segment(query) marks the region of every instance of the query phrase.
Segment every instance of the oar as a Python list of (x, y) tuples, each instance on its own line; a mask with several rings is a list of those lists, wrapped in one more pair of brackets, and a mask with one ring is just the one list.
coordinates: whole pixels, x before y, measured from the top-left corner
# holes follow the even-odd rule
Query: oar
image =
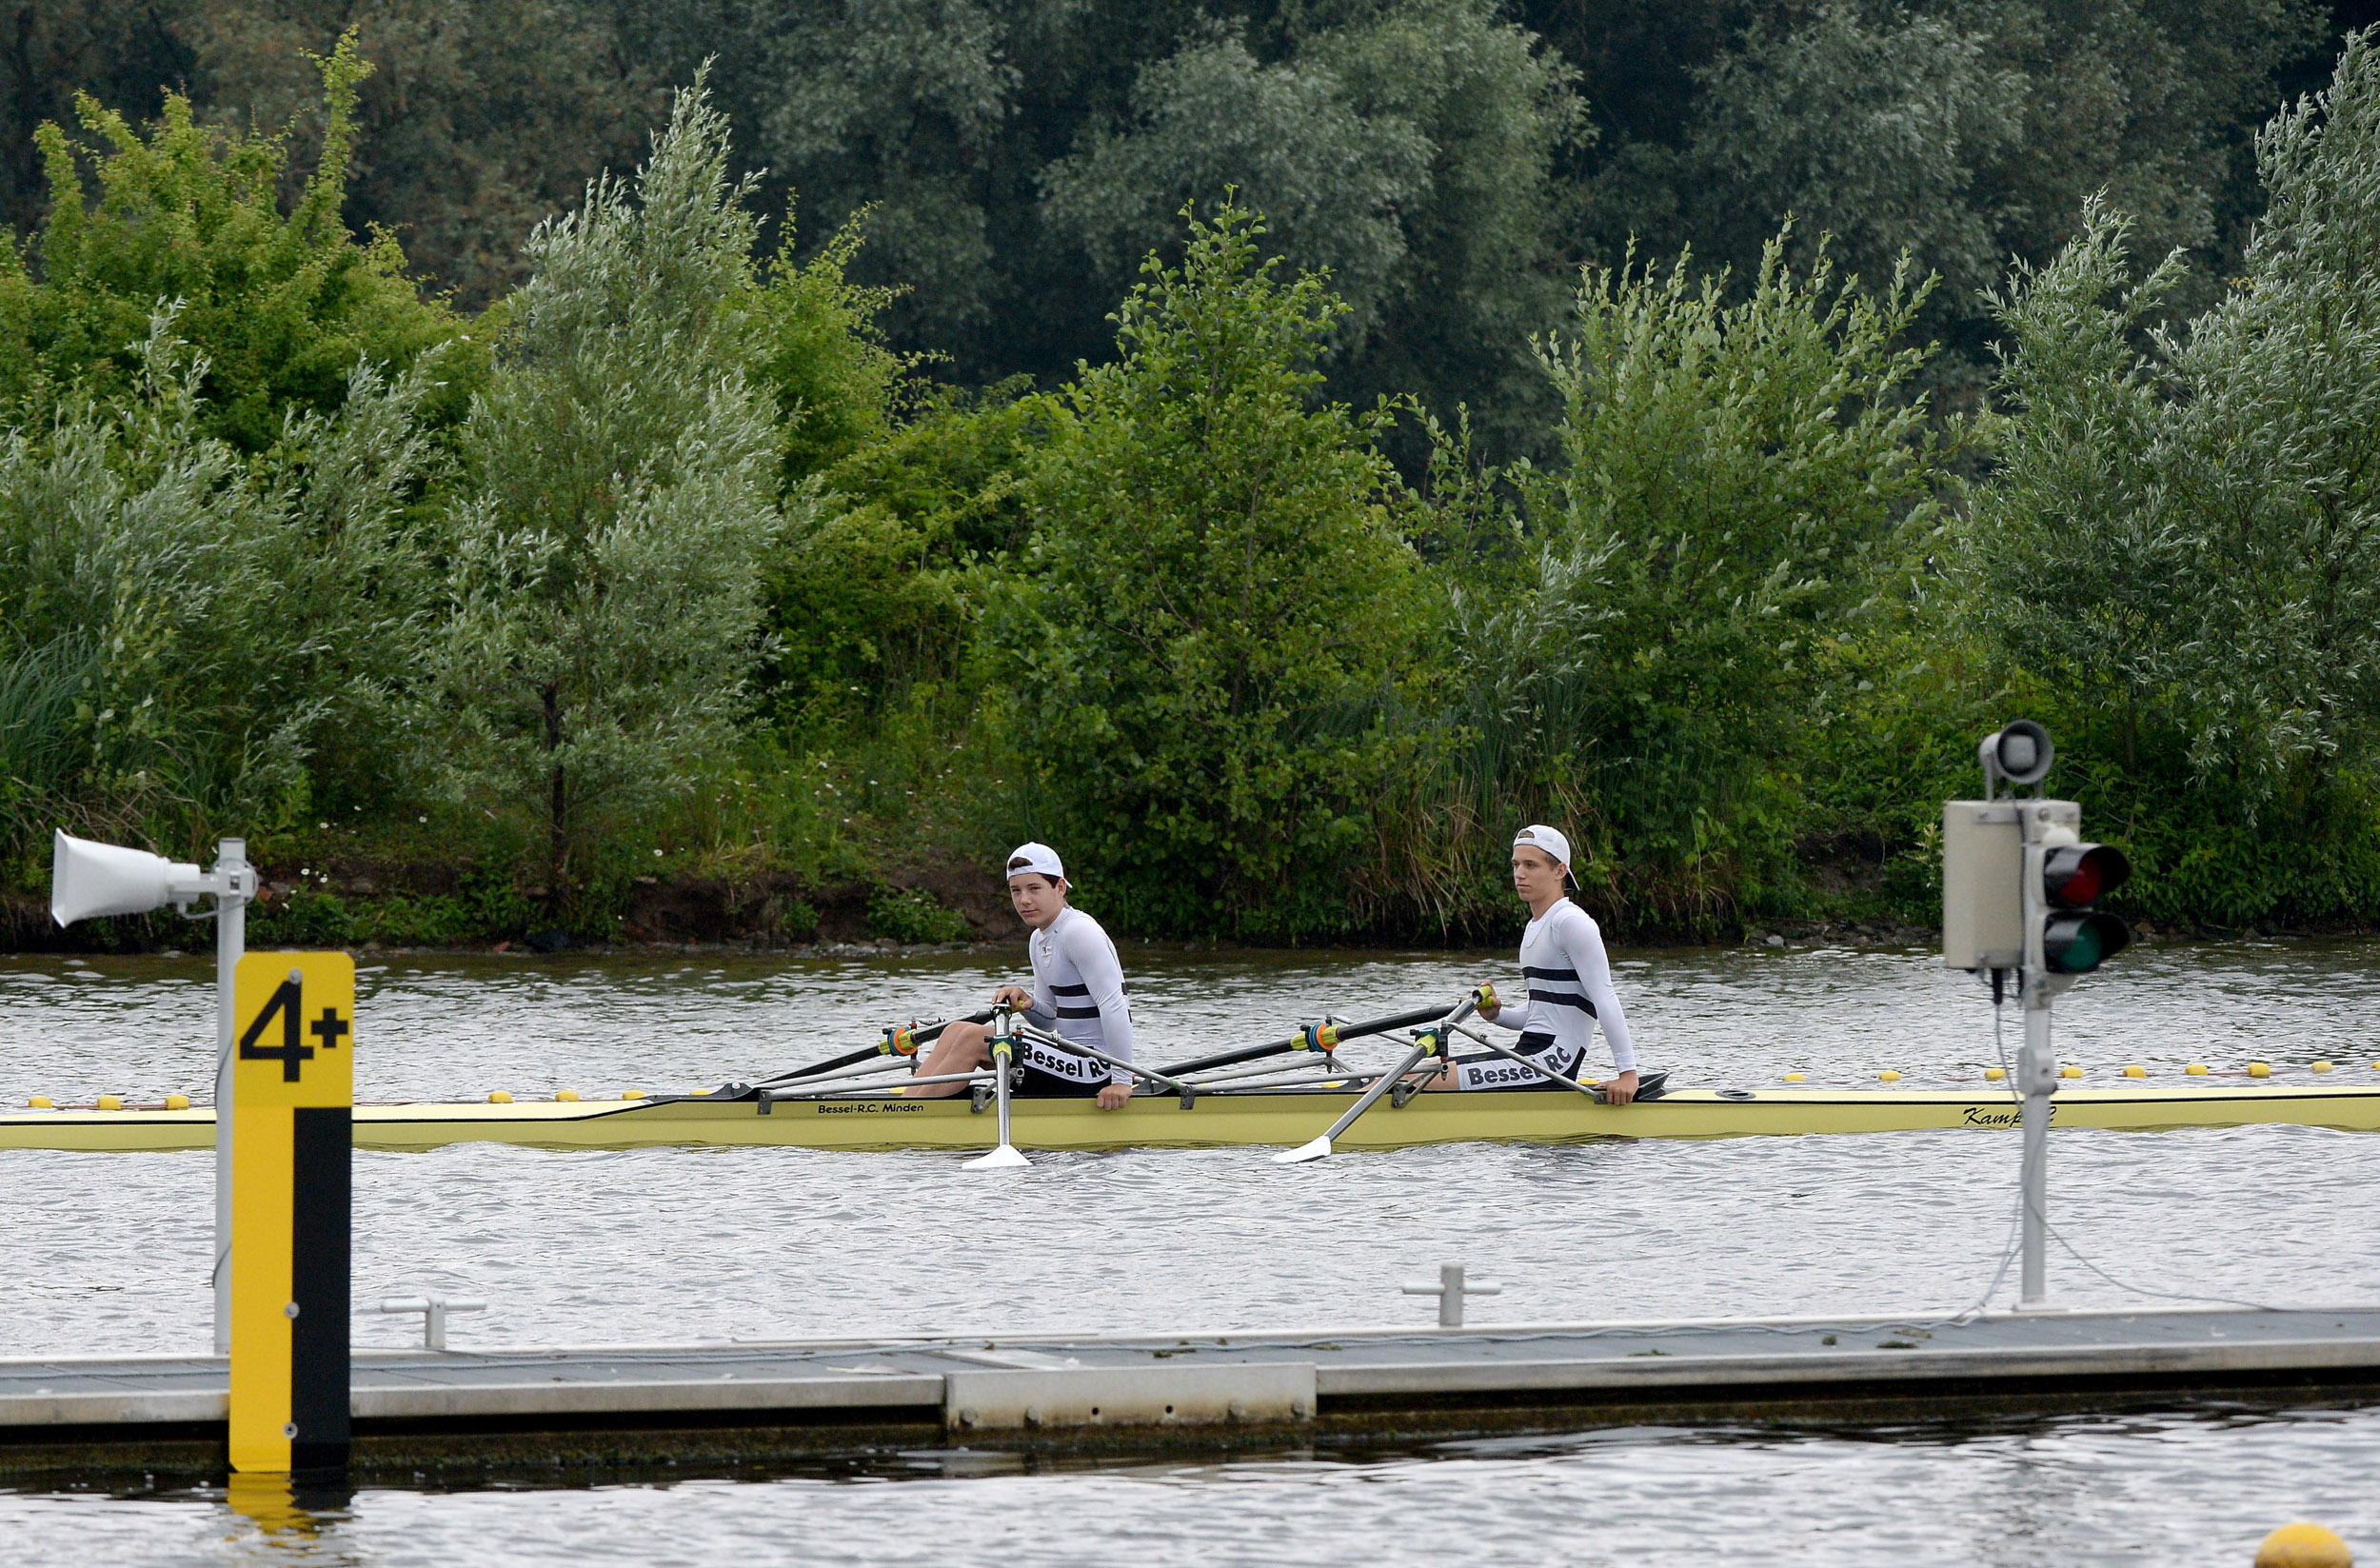
[(1433, 1006), (1354, 1024), (1307, 1025), (1284, 1040), (1240, 1048), (1161, 1068), (1163, 1074), (1179, 1076), (1294, 1051), (1310, 1050), (1327, 1053), (1340, 1042), (1435, 1021), (1445, 1017), (1445, 1010)]
[(998, 1145), (990, 1152), (964, 1162), (963, 1168), (996, 1170), (1023, 1168), (1031, 1162), (1011, 1143), (1010, 1108), (1012, 1063), (1014, 1050), (1013, 1015), (1002, 1017), (989, 1042), (996, 1086)]
[[(1424, 1057), (1444, 1049), (1444, 1030), (1433, 1030), (1415, 1044), (1396, 1069), (1378, 1080), (1354, 1105), (1319, 1137), (1299, 1148), (1275, 1155), (1275, 1162), (1286, 1164), (1311, 1161), (1332, 1154), (1334, 1140), (1341, 1135), (1407, 1075)], [(1477, 1002), (1475, 998), (1466, 1000), (1443, 1022), (1445, 1031), (1470, 1015)]]
[(992, 1020), (993, 1011), (988, 1009), (963, 1018), (922, 1027), (888, 1026), (878, 1043), (762, 1081), (763, 1084), (782, 1083), (823, 1074), (883, 1056), (914, 1057), (919, 1049), (938, 1039), (955, 1022), (984, 1023)]

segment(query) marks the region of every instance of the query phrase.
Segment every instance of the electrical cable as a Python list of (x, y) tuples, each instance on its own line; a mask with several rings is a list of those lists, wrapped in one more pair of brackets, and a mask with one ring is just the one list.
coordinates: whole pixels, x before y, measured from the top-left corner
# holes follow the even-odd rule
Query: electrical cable
[[(2235, 1305), (2267, 1312), (2289, 1310), (2266, 1303), (2224, 1296), (2154, 1290), (2117, 1279), (2086, 1256), (2043, 1215), (2043, 1227), (2074, 1260), (2102, 1280), (2128, 1293), (2157, 1299)], [(2012, 1101), (2021, 1106), (2023, 1099), (2013, 1074), (2009, 1070), (2002, 1025), (2002, 994), (2001, 970), (1992, 971), (1993, 1001), (1993, 1032), (1995, 1051), (2010, 1089)], [(2013, 1239), (2009, 1252), (2005, 1253), (1985, 1294), (1986, 1300), (1998, 1286), (2022, 1240)], [(2020, 1184), (2016, 1220), (2021, 1221), (2022, 1192)], [(2022, 994), (2022, 973), (2020, 969), (2018, 989)], [(1978, 1309), (1970, 1307), (1969, 1315)]]

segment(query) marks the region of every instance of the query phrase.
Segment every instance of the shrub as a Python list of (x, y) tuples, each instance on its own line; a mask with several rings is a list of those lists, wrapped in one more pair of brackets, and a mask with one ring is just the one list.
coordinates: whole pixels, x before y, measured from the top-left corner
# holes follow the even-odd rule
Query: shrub
[[(881, 887), (868, 903), (868, 925), (874, 934), (910, 944), (952, 943), (964, 940), (970, 931), (963, 914), (943, 907), (928, 890)], [(812, 911), (811, 925), (815, 929), (816, 916)]]

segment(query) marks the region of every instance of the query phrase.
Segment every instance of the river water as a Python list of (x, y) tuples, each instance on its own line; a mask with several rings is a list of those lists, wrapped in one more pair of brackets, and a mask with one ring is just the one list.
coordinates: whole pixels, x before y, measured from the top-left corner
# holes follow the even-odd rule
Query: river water
[[(490, 1311), (454, 1321), (458, 1346), (1014, 1328), (1174, 1329), (1425, 1322), (1432, 1304), (1398, 1293), (1449, 1260), (1504, 1284), (1475, 1321), (1954, 1309), (1978, 1300), (2002, 1255), (2013, 1208), (2014, 1139), (1952, 1130), (1871, 1137), (1414, 1149), (1282, 1170), (1261, 1149), (1040, 1155), (1033, 1171), (987, 1180), (946, 1155), (668, 1149), (567, 1154), (488, 1146), (356, 1158), (356, 1300), (428, 1292), (486, 1298)], [(267, 1532), (207, 1491), (158, 1497), (0, 1494), (0, 1533), (29, 1558), (405, 1563), (620, 1560), (1334, 1562), (1724, 1560), (1811, 1564), (2247, 1561), (2265, 1528), (2303, 1514), (2380, 1553), (2380, 1411), (2200, 1411), (1885, 1434), (1631, 1431), (1378, 1454), (1299, 1454), (1237, 1464), (1025, 1473), (934, 1455), (852, 1478), (799, 1477), (569, 1490), (363, 1491), (309, 1532)], [(686, 1088), (783, 1068), (866, 1041), (883, 1022), (962, 1012), (1009, 974), (1005, 954), (817, 960), (703, 953), (541, 959), (366, 957), (359, 975), (357, 1091), (364, 1100)], [(2299, 1127), (2058, 1136), (2051, 1155), (2059, 1300), (2138, 1305), (2156, 1292), (2287, 1304), (2380, 1300), (2380, 1139)], [(1696, 1083), (1868, 1082), (1891, 1067), (1912, 1086), (1973, 1079), (1996, 1058), (1988, 996), (1918, 952), (1765, 947), (1622, 952), (1615, 968), (1644, 1059)], [(0, 1250), (9, 1288), (0, 1354), (195, 1349), (208, 1340), (211, 1156), (0, 1154)], [(2059, 1004), (2059, 1053), (2100, 1082), (2132, 1062), (2163, 1080), (2193, 1061), (2224, 1073), (2264, 1060), (2279, 1082), (2380, 1079), (2380, 943), (2321, 941), (2137, 947)], [(0, 958), (0, 1101), (208, 1093), (212, 1057), (210, 965), (199, 960)], [(1361, 1018), (1514, 979), (1508, 954), (1202, 952), (1127, 950), (1138, 1026), (1154, 1057), (1265, 1037), (1328, 1011)], [(404, 1343), (406, 1320), (358, 1316), (359, 1343)]]

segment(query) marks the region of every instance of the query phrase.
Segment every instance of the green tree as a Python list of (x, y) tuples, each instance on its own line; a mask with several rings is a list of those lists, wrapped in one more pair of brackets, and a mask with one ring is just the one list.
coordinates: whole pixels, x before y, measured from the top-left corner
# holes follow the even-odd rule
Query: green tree
[(1061, 228), (1082, 236), (1099, 275), (1122, 283), (1153, 249), (1180, 243), (1176, 215), (1185, 200), (1213, 200), (1228, 187), (1238, 185), (1265, 218), (1273, 246), (1310, 268), (1330, 270), (1342, 307), (1342, 329), (1359, 337), (1376, 327), (1406, 247), (1398, 213), (1421, 200), (1429, 185), (1433, 146), (1402, 116), (1366, 117), (1348, 104), (1336, 73), (1315, 65), (1261, 63), (1236, 33), (1193, 42), (1172, 56), (1142, 68), (1134, 90), (1138, 123), (1124, 133), (1094, 132), (1080, 151), (1044, 171), (1047, 213)]
[(36, 227), (42, 211), (45, 169), (33, 136), (43, 122), (71, 120), (77, 92), (86, 92), (132, 118), (152, 119), (161, 106), (164, 85), (188, 76), (189, 53), (172, 30), (173, 12), (168, 6), (110, 0), (49, 0), (18, 8), (0, 55), (0, 222), (18, 231)]
[(808, 519), (796, 526), (769, 573), (770, 620), (779, 647), (766, 684), (774, 716), (790, 732), (827, 741), (852, 721), (868, 722), (911, 704), (921, 684), (946, 689), (965, 703), (981, 601), (993, 574), (1023, 545), (1031, 528), (1022, 494), (1025, 473), (1048, 437), (1058, 412), (1051, 395), (1026, 393), (1020, 378), (975, 397), (942, 392), (888, 436), (855, 450), (823, 476), (826, 493)]
[(755, 375), (772, 395), (779, 411), (783, 482), (788, 488), (889, 436), (905, 379), (917, 365), (915, 357), (899, 355), (886, 347), (880, 320), (902, 292), (894, 288), (855, 284), (847, 271), (862, 246), (861, 219), (855, 216), (825, 248), (805, 262), (796, 262), (790, 226), (766, 285), (755, 297), (755, 320), (760, 345)]
[[(2141, 333), (2184, 272), (2178, 255), (2133, 283), (2124, 217), (2101, 203), (2085, 208), (2083, 234), (2047, 268), (2021, 274), (1997, 306), (2009, 343), (2001, 377), (2000, 471), (1980, 499), (1962, 556), (1973, 612), (2006, 659), (2042, 683), (2085, 778), (2129, 824), (2145, 865), (2137, 899), (2161, 916), (2207, 914), (2236, 923), (2281, 911), (2318, 918), (2367, 907), (2380, 885), (2380, 844), (2371, 813), (2380, 705), (2380, 53), (2370, 31), (2352, 38), (2328, 91), (2277, 116), (2257, 144), (2270, 208), (2248, 243), (2235, 287), (2184, 327)], [(2264, 821), (2251, 852), (2234, 828)]]
[(120, 409), (71, 405), (47, 428), (12, 428), (0, 443), (0, 800), (11, 856), (36, 857), (54, 824), (139, 837), (188, 855), (228, 827), (261, 833), (288, 825), (311, 804), (386, 803), (400, 752), (399, 685), (419, 659), (425, 573), (408, 515), (438, 467), (420, 415), (437, 369), (434, 355), (394, 381), (359, 362), (333, 415), (292, 412), (271, 452), (252, 461), (206, 430), (206, 363), (176, 337), (170, 310), (156, 317), (137, 352), (137, 380)]
[(543, 842), (547, 907), (569, 915), (599, 878), (603, 848), (637, 810), (680, 794), (733, 742), (750, 671), (761, 655), (760, 565), (782, 525), (775, 502), (779, 448), (770, 399), (751, 375), (759, 352), (748, 184), (727, 178), (727, 128), (697, 80), (633, 181), (595, 180), (580, 211), (541, 226), (529, 242), (534, 276), (509, 306), (497, 368), (461, 432), (467, 485), (452, 507), (446, 620), (424, 713), (427, 759), (454, 792), (526, 820)]
[[(359, 357), (396, 372), (458, 331), (444, 305), (420, 298), (394, 242), (385, 234), (360, 245), (339, 218), (348, 175), (357, 85), (370, 70), (348, 36), (320, 65), (327, 124), (320, 160), (286, 214), (279, 192), (289, 172), (282, 141), (203, 127), (187, 98), (169, 94), (161, 122), (146, 136), (89, 97), (77, 101), (85, 128), (98, 142), (79, 145), (51, 124), (38, 133), (50, 182), (51, 210), (27, 259), (11, 244), (0, 257), (0, 400), (35, 422), (84, 387), (104, 398), (129, 393), (138, 376), (151, 311), (173, 303), (177, 333), (191, 342), (208, 367), (202, 391), (208, 429), (254, 453), (272, 446), (292, 409), (327, 413), (338, 407)], [(468, 352), (447, 357), (447, 407), (457, 407), (471, 366)], [(85, 160), (95, 168), (99, 190), (93, 203), (78, 167)]]
[(308, 60), (350, 33), (375, 69), (358, 83), (344, 213), (355, 229), (398, 235), (415, 270), (466, 309), (486, 307), (525, 278), (522, 240), (539, 220), (567, 206), (596, 171), (632, 160), (665, 100), (661, 66), (623, 45), (618, 9), (591, 0), (185, 0), (168, 7), (173, 34), (188, 47), (191, 69), (158, 79), (190, 79), (202, 115), (311, 148), (328, 132)]
[(1025, 565), (995, 609), (991, 631), (1017, 710), (993, 721), (1013, 742), (1049, 824), (1113, 915), (1130, 927), (1296, 940), (1346, 929), (1358, 916), (1353, 879), (1372, 834), (1368, 804), (1404, 749), (1390, 726), (1418, 631), (1415, 560), (1396, 529), (1402, 490), (1375, 442), (1391, 415), (1319, 402), (1315, 360), (1341, 306), (1310, 272), (1284, 286), (1261, 257), (1262, 225), (1228, 203), (1210, 224), (1194, 217), (1179, 266), (1152, 261), (1118, 315), (1118, 361), (1082, 370), (1025, 494), (1037, 525)]
[(2324, 8), (2315, 0), (2120, 0), (2082, 7), (2026, 0), (1691, 0), (1657, 6), (1625, 0), (1598, 10), (1592, 35), (1563, 8), (1532, 5), (1523, 11), (1573, 52), (1605, 132), (1592, 156), (1582, 227), (1607, 259), (1634, 241), (1659, 256), (1688, 248), (1748, 277), (1762, 244), (1790, 216), (1807, 236), (1829, 235), (1845, 268), (1881, 278), (1904, 248), (1946, 282), (1931, 303), (1925, 326), (1953, 346), (1934, 376), (1974, 381), (1988, 361), (1989, 320), (1978, 300), (2010, 255), (2043, 261), (2069, 238), (2082, 199), (2102, 189), (2134, 214), (2156, 250), (2181, 245), (2218, 258), (2235, 253), (2253, 208), (2243, 162), (2249, 135), (2276, 101), (2275, 72), (2319, 42)]
[(1180, 245), (1171, 218), (1185, 200), (1211, 201), (1228, 186), (1267, 217), (1268, 244), (1292, 266), (1328, 271), (1348, 310), (1334, 330), (1332, 387), (1343, 396), (1416, 395), (1442, 407), (1468, 401), (1498, 448), (1521, 443), (1550, 410), (1523, 345), (1558, 318), (1557, 160), (1581, 126), (1569, 70), (1481, 0), (1391, 0), (1347, 7), (1332, 25), (1299, 34), (1287, 57), (1266, 63), (1235, 30), (1189, 39), (1177, 53), (1140, 69), (1125, 124), (1093, 129), (1075, 151), (1043, 170), (1045, 219), (1086, 248), (1096, 276), (1120, 290), (1143, 255)]
[[(1792, 850), (1818, 644), (1837, 633), (1873, 589), (1890, 542), (1934, 512), (1955, 430), (1936, 427), (1925, 398), (1911, 391), (1930, 351), (1904, 342), (1933, 283), (1913, 281), (1906, 262), (1873, 297), (1835, 272), (1822, 246), (1812, 269), (1793, 270), (1782, 235), (1773, 240), (1740, 301), (1723, 274), (1696, 278), (1691, 256), (1664, 271), (1588, 268), (1567, 334), (1543, 341), (1539, 357), (1564, 401), (1560, 466), (1524, 479), (1543, 552), (1533, 600), (1473, 619), (1458, 643), (1475, 689), (1498, 695), (1504, 708), (1474, 715), (1480, 740), (1506, 758), (1496, 785), (1506, 801), (1559, 803), (1580, 826), (1616, 914), (1666, 923), (1721, 923), (1731, 903), (1754, 908), (1795, 896)], [(1650, 896), (1633, 909), (1621, 869), (1630, 868)]]

